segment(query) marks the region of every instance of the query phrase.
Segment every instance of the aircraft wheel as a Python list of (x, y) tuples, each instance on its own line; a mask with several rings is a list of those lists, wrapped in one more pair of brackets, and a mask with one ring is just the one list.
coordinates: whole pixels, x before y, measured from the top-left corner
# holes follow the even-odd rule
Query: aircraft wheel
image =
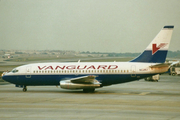
[(27, 87), (26, 86), (23, 88), (23, 92), (26, 92), (27, 91)]
[(95, 91), (94, 87), (93, 89), (89, 89), (89, 92), (94, 93)]
[(91, 89), (83, 89), (83, 92), (86, 93), (93, 93), (95, 90), (95, 88)]

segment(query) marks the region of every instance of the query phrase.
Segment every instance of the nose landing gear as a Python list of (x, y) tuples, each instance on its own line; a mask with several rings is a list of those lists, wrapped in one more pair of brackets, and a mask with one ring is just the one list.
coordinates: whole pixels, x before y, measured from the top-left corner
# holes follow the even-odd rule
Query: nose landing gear
[(27, 86), (23, 86), (23, 92), (26, 92), (27, 90)]

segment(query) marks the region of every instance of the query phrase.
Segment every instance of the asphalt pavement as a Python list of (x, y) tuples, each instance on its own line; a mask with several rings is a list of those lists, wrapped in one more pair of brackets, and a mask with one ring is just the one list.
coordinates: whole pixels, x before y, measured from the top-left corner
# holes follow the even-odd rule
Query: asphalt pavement
[(102, 120), (166, 120), (180, 120), (180, 77), (178, 76), (161, 75), (159, 82), (148, 82), (143, 80), (127, 83), (115, 85), (110, 86), (96, 89), (95, 93), (83, 93), (82, 90), (65, 90), (58, 87), (52, 86), (28, 86), (28, 92), (23, 92), (21, 88), (17, 88), (11, 84), (6, 84), (0, 85), (0, 120), (28, 120), (32, 119), (45, 120), (56, 120), (54, 119), (63, 120)]

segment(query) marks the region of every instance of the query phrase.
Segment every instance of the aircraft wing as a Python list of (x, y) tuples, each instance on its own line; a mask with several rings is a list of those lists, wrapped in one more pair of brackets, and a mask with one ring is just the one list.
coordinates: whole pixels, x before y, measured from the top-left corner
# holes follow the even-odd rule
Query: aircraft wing
[(86, 84), (99, 84), (97, 83), (102, 84), (98, 82), (95, 78), (96, 76), (91, 75), (89, 76), (84, 76), (71, 79), (68, 80), (71, 81), (73, 83)]
[(97, 76), (90, 75), (88, 76), (83, 76), (70, 79), (62, 80), (60, 82), (60, 87), (66, 89), (85, 89), (83, 90), (89, 89), (94, 90), (95, 88), (99, 88), (101, 87), (101, 83), (94, 78)]

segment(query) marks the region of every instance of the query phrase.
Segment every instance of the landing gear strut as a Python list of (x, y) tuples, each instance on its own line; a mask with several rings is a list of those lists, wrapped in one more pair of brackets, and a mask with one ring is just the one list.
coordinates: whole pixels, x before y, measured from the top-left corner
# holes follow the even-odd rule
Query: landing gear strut
[(27, 86), (23, 86), (23, 92), (26, 92), (27, 90)]
[(91, 88), (93, 89), (83, 89), (83, 92), (86, 93), (94, 93), (95, 92), (95, 88)]

